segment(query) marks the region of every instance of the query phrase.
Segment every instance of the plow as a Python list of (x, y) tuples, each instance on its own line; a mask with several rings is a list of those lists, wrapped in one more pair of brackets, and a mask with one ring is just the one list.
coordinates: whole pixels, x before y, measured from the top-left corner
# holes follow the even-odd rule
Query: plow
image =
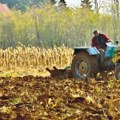
[(78, 47), (74, 48), (74, 51), (72, 63), (70, 66), (71, 67), (67, 67), (64, 69), (59, 69), (55, 67), (54, 66), (52, 70), (48, 69), (50, 68), (45, 69), (50, 73), (51, 77), (69, 77), (76, 78), (84, 80), (88, 80), (91, 76), (92, 77), (96, 79), (102, 76), (103, 79), (105, 76), (106, 80), (109, 75), (113, 75), (117, 80), (120, 80), (120, 48), (118, 40), (115, 44), (109, 43), (108, 43), (105, 51), (104, 52), (104, 57), (102, 58), (103, 60), (101, 61), (101, 55), (100, 51), (99, 51), (94, 47)]

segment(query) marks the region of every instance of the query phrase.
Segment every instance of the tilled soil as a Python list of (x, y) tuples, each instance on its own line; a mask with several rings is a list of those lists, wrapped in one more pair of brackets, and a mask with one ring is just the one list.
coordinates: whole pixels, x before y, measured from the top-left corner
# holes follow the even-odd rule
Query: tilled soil
[(120, 118), (120, 81), (112, 80), (101, 80), (97, 81), (93, 79), (92, 78), (88, 84), (84, 81), (77, 79), (65, 79), (59, 78), (61, 79), (53, 78), (44, 78), (40, 77), (24, 76), (26, 77), (10, 78), (0, 78), (0, 120), (119, 120)]

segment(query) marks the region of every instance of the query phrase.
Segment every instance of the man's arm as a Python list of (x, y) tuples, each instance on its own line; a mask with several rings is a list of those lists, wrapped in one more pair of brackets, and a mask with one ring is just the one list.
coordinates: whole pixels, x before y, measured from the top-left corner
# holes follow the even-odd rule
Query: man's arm
[(108, 37), (104, 34), (101, 35), (104, 37), (105, 42), (112, 42), (109, 37)]

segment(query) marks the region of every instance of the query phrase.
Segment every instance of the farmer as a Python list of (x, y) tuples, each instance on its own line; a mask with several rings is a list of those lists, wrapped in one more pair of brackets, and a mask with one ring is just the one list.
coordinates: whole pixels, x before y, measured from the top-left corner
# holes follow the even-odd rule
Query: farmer
[(107, 46), (106, 43), (111, 42), (109, 38), (104, 34), (101, 34), (96, 28), (93, 32), (94, 36), (92, 40), (92, 47), (96, 47), (100, 52), (100, 61), (103, 62), (104, 62), (104, 50), (105, 50)]

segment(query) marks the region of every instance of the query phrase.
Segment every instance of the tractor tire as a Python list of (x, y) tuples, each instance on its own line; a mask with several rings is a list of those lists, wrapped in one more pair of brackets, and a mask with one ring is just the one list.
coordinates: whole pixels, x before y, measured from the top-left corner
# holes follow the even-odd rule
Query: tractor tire
[(120, 65), (118, 66), (117, 67), (115, 71), (115, 76), (117, 80), (120, 80)]
[(71, 71), (73, 77), (75, 78), (79, 78), (85, 80), (89, 80), (87, 79), (91, 76), (96, 77), (99, 69), (98, 61), (97, 56), (91, 56), (85, 51), (83, 52), (81, 52), (75, 55), (72, 62)]

